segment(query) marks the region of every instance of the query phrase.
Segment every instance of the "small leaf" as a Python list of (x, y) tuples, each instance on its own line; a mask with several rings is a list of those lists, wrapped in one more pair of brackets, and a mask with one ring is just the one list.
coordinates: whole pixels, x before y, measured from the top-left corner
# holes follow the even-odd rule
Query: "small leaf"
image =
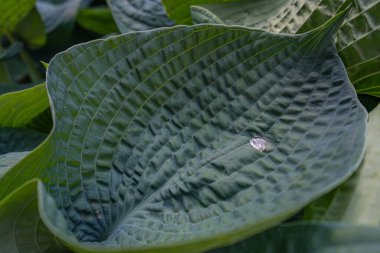
[(190, 10), (190, 6), (194, 5), (207, 4), (216, 3), (235, 2), (239, 0), (180, 0), (182, 1), (174, 0), (162, 0), (162, 2), (166, 10), (168, 16), (178, 24), (185, 24), (189, 25), (192, 24), (192, 20)]

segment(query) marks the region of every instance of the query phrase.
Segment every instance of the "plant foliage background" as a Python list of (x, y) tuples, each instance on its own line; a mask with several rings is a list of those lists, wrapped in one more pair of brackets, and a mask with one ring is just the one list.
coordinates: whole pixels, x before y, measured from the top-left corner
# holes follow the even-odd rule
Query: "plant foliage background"
[(1, 0), (0, 13), (0, 252), (353, 252), (376, 252), (380, 251), (379, 204), (379, 170), (380, 80), (379, 48), (380, 0), (269, 0), (135, 0), (88, 1), (84, 0)]

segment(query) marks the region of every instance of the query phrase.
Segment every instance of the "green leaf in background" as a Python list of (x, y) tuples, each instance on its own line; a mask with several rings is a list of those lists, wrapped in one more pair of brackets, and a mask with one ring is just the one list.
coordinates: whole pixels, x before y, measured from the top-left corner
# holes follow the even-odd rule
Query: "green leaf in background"
[(21, 91), (4, 94), (0, 96), (0, 127), (25, 127), (36, 117), (50, 107), (45, 84), (40, 84), (28, 89), (23, 90)]
[(27, 42), (30, 48), (38, 48), (44, 46), (47, 40), (44, 25), (40, 16), (36, 9), (37, 8), (33, 8), (23, 20), (19, 22), (15, 29), (14, 33), (22, 39)]
[(32, 150), (40, 144), (48, 135), (29, 129), (25, 128), (0, 128), (0, 177), (4, 175), (10, 168), (23, 158)]
[(16, 26), (23, 18), (27, 16), (30, 11), (31, 11), (35, 4), (35, 0), (1, 0), (0, 9), (0, 35), (7, 33), (13, 32), (13, 31)]
[(353, 225), (334, 223), (297, 223), (293, 224), (288, 224), (279, 226), (233, 245), (224, 248), (211, 251), (207, 253), (299, 253), (375, 253), (379, 252), (380, 246), (380, 229), (376, 227), (372, 227)]
[[(241, 25), (256, 28), (260, 28), (276, 32), (279, 32), (276, 27), (277, 23), (286, 25), (290, 22), (282, 20), (287, 15), (292, 15), (292, 8), (294, 3), (301, 4), (296, 1), (282, 0), (242, 0), (233, 2), (219, 3), (211, 3), (207, 4), (207, 0), (200, 1), (200, 5), (196, 5), (190, 6), (193, 23), (197, 24), (202, 23), (212, 23), (234, 25)], [(312, 28), (318, 27), (316, 25)]]
[[(340, 13), (323, 26), (308, 33), (300, 35), (276, 35), (262, 30), (216, 25), (182, 26), (126, 34), (75, 46), (53, 58), (48, 67), (47, 86), (52, 105), (54, 129), (46, 141), (8, 171), (0, 180), (0, 196), (3, 208), (7, 209), (16, 194), (15, 190), (33, 178), (38, 178), (46, 185), (48, 194), (56, 201), (54, 205), (47, 204), (39, 210), (39, 214), (51, 232), (75, 252), (198, 252), (230, 244), (274, 226), (292, 215), (316, 198), (332, 189), (349, 177), (359, 165), (363, 155), (367, 113), (358, 100), (336, 51), (333, 37), (348, 11)], [(52, 218), (61, 216), (65, 219), (68, 229), (55, 226)], [(9, 238), (0, 236), (0, 246), (9, 244)], [(39, 201), (47, 196), (39, 192)]]
[(46, 138), (49, 131), (49, 122), (45, 120), (44, 124), (38, 125), (37, 122), (41, 120), (45, 112), (49, 107), (49, 103), (45, 83), (31, 88), (16, 92), (7, 93), (0, 96), (0, 174), (4, 174), (6, 171), (29, 153), (26, 151), (30, 151), (36, 147)]
[(190, 10), (190, 6), (195, 5), (211, 3), (221, 3), (238, 1), (240, 0), (179, 0), (162, 0), (162, 2), (165, 8), (167, 14), (170, 19), (174, 20), (177, 25), (181, 24), (185, 24), (189, 25), (192, 24), (192, 19)]
[(84, 28), (91, 31), (95, 32), (99, 34), (106, 35), (112, 33), (118, 33), (118, 29), (115, 23), (110, 10), (108, 7), (97, 7), (93, 8), (89, 8), (80, 10), (77, 19), (78, 24)]
[(68, 25), (73, 23), (81, 4), (81, 0), (61, 0), (57, 1), (45, 0), (37, 0), (36, 7), (42, 19), (45, 26), (45, 32), (50, 33), (62, 25)]
[(13, 58), (13, 57), (18, 55), (21, 51), (23, 48), (23, 43), (19, 42), (17, 42), (13, 44), (8, 48), (4, 50), (0, 51), (0, 61), (2, 61)]
[(112, 11), (113, 16), (119, 29), (121, 33), (125, 33), (133, 31), (139, 31), (148, 30), (160, 27), (169, 27), (173, 25), (173, 22), (168, 18), (162, 5), (161, 0), (108, 0), (108, 4)]
[[(350, 78), (359, 94), (368, 94), (380, 97), (380, 48), (378, 45), (380, 38), (380, 0), (357, 0), (353, 1), (349, 0), (344, 1), (342, 0), (333, 1), (327, 0), (295, 1), (281, 0), (244, 0), (234, 3), (210, 4), (192, 7), (192, 13), (195, 23), (224, 23), (230, 25), (241, 25), (266, 29), (275, 32), (296, 33), (300, 33), (308, 31), (322, 24), (337, 12), (336, 11), (353, 2), (354, 7), (348, 19), (337, 33), (337, 40), (336, 42), (339, 54), (343, 61), (346, 67)], [(205, 0), (202, 3), (208, 2)]]
[(344, 222), (369, 225), (380, 225), (380, 187), (379, 183), (380, 175), (380, 147), (379, 143), (380, 125), (380, 105), (369, 114), (369, 126), (366, 147), (366, 152), (363, 163), (359, 169), (352, 178), (332, 192), (312, 203), (308, 208), (305, 215), (306, 219), (319, 220), (346, 221)]
[(27, 74), (27, 69), (25, 65), (21, 60), (19, 56), (13, 56), (12, 58), (1, 60), (0, 58), (0, 87), (4, 85), (7, 85), (16, 83), (24, 78)]

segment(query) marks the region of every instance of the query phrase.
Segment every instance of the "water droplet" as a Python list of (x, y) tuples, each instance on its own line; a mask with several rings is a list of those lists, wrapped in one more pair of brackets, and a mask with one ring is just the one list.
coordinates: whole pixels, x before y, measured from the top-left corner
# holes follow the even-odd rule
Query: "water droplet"
[(102, 215), (98, 209), (94, 209), (96, 210), (94, 211), (97, 219), (102, 219)]
[(261, 152), (268, 152), (272, 150), (272, 146), (270, 142), (266, 139), (263, 137), (259, 136), (255, 136), (251, 138), (249, 144), (255, 149)]

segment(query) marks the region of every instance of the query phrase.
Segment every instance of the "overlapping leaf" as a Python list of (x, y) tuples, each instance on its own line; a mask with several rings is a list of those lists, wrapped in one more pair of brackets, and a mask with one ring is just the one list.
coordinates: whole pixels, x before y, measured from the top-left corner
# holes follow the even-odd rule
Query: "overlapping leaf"
[(124, 33), (134, 31), (141, 31), (148, 30), (161, 27), (169, 27), (173, 25), (173, 21), (168, 18), (162, 5), (161, 0), (108, 0), (108, 3), (112, 11), (115, 20), (120, 32)]
[(118, 32), (118, 30), (115, 23), (110, 10), (108, 7), (97, 7), (95, 8), (89, 8), (81, 10), (78, 14), (77, 20), (78, 24), (88, 30), (104, 35)]
[[(128, 34), (75, 46), (55, 57), (48, 66), (47, 85), (54, 116), (54, 129), (48, 140), (21, 161), (0, 179), (0, 198), (4, 198), (16, 189), (37, 176), (44, 184), (57, 207), (46, 204), (39, 212), (46, 225), (70, 249), (80, 252), (201, 252), (207, 249), (232, 243), (275, 225), (287, 218), (311, 201), (345, 180), (358, 166), (363, 154), (367, 114), (358, 101), (334, 46), (333, 35), (345, 16), (343, 12), (323, 26), (309, 33), (300, 35), (276, 35), (260, 30), (219, 25), (181, 26)], [(56, 227), (52, 217), (64, 217), (67, 227)], [(0, 204), (8, 208), (11, 196)]]
[(380, 0), (359, 0), (353, 1), (349, 0), (343, 1), (316, 0), (308, 1), (298, 0), (294, 1), (280, 0), (244, 0), (236, 3), (211, 4), (193, 7), (193, 17), (197, 23), (214, 23), (237, 24), (259, 28), (263, 28), (274, 32), (299, 33), (305, 32), (321, 24), (334, 15), (339, 8), (343, 8), (352, 2), (354, 6), (353, 10), (348, 20), (343, 25), (337, 35), (337, 46), (339, 54), (347, 68), (350, 79), (353, 83), (358, 93), (380, 96), (380, 48), (378, 45), (380, 34)]
[(41, 84), (34, 87), (17, 92), (6, 93), (0, 96), (0, 174), (2, 175), (37, 146), (46, 138), (51, 126), (48, 120), (44, 120), (44, 124), (39, 125), (37, 122), (43, 119), (45, 111), (49, 108), (49, 104), (45, 84)]

